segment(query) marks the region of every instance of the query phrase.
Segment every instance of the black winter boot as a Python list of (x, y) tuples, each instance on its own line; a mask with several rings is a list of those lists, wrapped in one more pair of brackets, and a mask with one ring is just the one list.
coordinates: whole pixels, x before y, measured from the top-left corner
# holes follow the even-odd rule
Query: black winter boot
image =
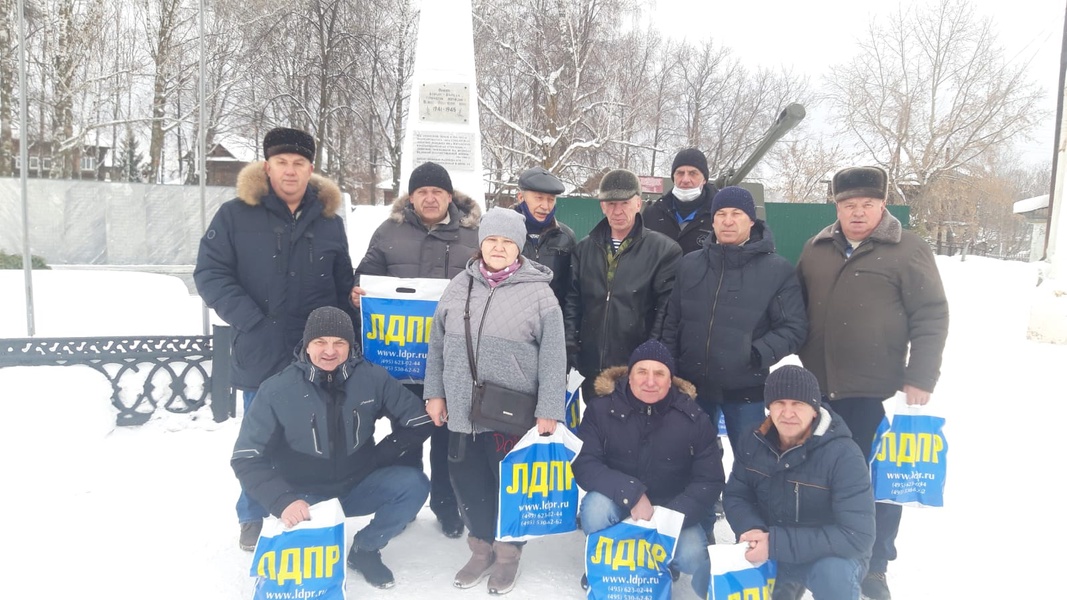
[(383, 564), (379, 551), (364, 550), (353, 545), (347, 560), (348, 566), (362, 575), (369, 584), (377, 588), (384, 589), (393, 587), (395, 583), (394, 576), (390, 569)]

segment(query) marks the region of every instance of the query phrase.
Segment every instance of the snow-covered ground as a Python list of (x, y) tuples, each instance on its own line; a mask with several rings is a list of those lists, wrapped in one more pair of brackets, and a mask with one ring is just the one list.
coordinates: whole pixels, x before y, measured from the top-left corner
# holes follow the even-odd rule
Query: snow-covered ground
[[(239, 422), (214, 423), (207, 408), (194, 415), (174, 415), (160, 409), (148, 424), (135, 428), (115, 428), (108, 383), (87, 367), (23, 367), (0, 369), (0, 478), (4, 483), (0, 511), (4, 518), (3, 598), (230, 599), (251, 597), (252, 581), (248, 576), (251, 554), (239, 550), (233, 505), (239, 489), (228, 463)], [(890, 584), (896, 599), (1050, 597), (1062, 562), (1064, 530), (1055, 464), (1057, 431), (1043, 431), (1041, 423), (1057, 414), (1067, 398), (1067, 348), (1025, 340), (1029, 309), (1036, 282), (1035, 266), (971, 257), (966, 262), (939, 257), (938, 261), (950, 298), (952, 321), (941, 381), (931, 405), (948, 418), (949, 480), (943, 509), (906, 509), (898, 544), (900, 558), (890, 565)], [(135, 273), (53, 271), (34, 273), (37, 334), (43, 336), (200, 333), (200, 303), (173, 277)], [(454, 590), (450, 580), (467, 558), (465, 541), (444, 539), (427, 507), (415, 522), (382, 552), (397, 577), (397, 587), (384, 591), (371, 588), (350, 572), (349, 598), (476, 598), (487, 594), (484, 587)], [(577, 533), (531, 541), (524, 552), (521, 577), (511, 598), (584, 598), (577, 583), (582, 572), (582, 536)], [(22, 272), (0, 270), (0, 338), (25, 335)], [(725, 522), (720, 522), (716, 532), (722, 541), (732, 538)], [(367, 519), (348, 519), (350, 535)], [(677, 585), (675, 597), (689, 597)]]

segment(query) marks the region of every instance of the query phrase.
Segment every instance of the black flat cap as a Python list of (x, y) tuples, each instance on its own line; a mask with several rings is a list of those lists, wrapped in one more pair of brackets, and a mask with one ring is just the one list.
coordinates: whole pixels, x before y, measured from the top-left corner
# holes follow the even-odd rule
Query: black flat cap
[(565, 189), (564, 184), (554, 175), (542, 167), (533, 167), (523, 172), (519, 177), (518, 182), (519, 189), (525, 191), (531, 191), (545, 193), (553, 195), (560, 195)]

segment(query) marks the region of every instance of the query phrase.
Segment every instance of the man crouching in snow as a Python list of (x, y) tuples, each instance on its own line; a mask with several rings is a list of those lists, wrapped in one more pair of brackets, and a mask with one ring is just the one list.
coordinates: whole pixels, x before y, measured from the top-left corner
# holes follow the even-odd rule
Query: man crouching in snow
[[(672, 376), (675, 365), (669, 350), (658, 340), (649, 340), (637, 347), (631, 355), (628, 367), (615, 367), (604, 371), (595, 382), (597, 396), (588, 402), (578, 432), (584, 446), (572, 464), (575, 481), (586, 493), (580, 506), (581, 527), (587, 536), (613, 525), (629, 516), (636, 520), (650, 520), (657, 505), (683, 513), (684, 519), (671, 568), (692, 575), (692, 587), (699, 597), (706, 597), (710, 572), (707, 536), (700, 523), (709, 514), (725, 483), (721, 451), (711, 419), (695, 402), (696, 390), (690, 382)], [(582, 588), (588, 587), (587, 577), (583, 575)]]
[[(415, 468), (391, 465), (410, 448), (419, 448), (434, 428), (422, 401), (382, 369), (350, 351), (355, 341), (352, 320), (343, 310), (326, 306), (311, 312), (305, 327), (299, 359), (263, 383), (242, 424), (230, 463), (244, 491), (289, 527), (310, 519), (310, 504), (337, 497), (347, 517), (375, 514), (370, 523), (355, 535), (347, 563), (375, 587), (386, 588), (394, 586), (393, 574), (381, 561), (380, 550), (413, 520), (429, 494), (429, 483), (425, 475)], [(378, 444), (373, 443), (375, 421), (384, 415), (400, 426)]]
[(818, 381), (812, 373), (799, 366), (785, 365), (770, 373), (766, 380), (764, 398), (770, 415), (758, 428), (741, 438), (723, 498), (724, 514), (740, 542), (749, 544), (745, 556), (751, 563), (771, 559), (779, 562), (773, 596), (774, 600), (799, 600), (808, 588), (816, 600), (858, 599), (874, 541), (874, 503), (869, 472), (863, 456), (842, 418), (822, 404)]

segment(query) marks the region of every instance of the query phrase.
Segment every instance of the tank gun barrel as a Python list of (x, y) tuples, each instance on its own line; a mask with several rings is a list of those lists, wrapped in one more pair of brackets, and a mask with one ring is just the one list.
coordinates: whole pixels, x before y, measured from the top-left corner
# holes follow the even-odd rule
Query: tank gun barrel
[(806, 115), (805, 107), (798, 103), (791, 103), (784, 108), (751, 153), (737, 169), (731, 168), (721, 173), (715, 183), (718, 189), (740, 183), (777, 141), (804, 119)]

